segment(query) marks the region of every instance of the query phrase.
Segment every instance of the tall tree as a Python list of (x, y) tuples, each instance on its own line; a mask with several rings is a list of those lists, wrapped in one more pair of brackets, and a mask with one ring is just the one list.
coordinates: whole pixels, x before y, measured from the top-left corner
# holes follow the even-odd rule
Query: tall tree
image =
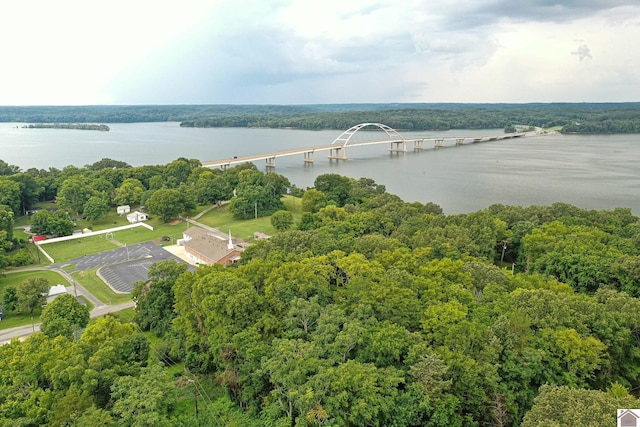
[(40, 277), (33, 277), (19, 284), (16, 291), (17, 305), (19, 310), (33, 314), (34, 310), (43, 306), (50, 287), (47, 279)]
[(58, 192), (57, 200), (59, 205), (74, 211), (78, 216), (82, 213), (84, 206), (94, 191), (87, 185), (86, 178), (79, 175), (74, 175), (64, 180)]
[(132, 295), (136, 304), (136, 313), (135, 320), (143, 330), (149, 330), (161, 337), (170, 330), (175, 315), (174, 308), (175, 301), (173, 288), (179, 276), (187, 271), (187, 265), (173, 260), (168, 260), (152, 264), (148, 272), (148, 281), (140, 281), (135, 284)]
[(69, 294), (64, 294), (58, 296), (51, 302), (46, 305), (42, 312), (41, 319), (41, 331), (48, 336), (52, 338), (61, 335), (71, 339), (74, 332), (83, 328), (89, 323), (89, 310), (87, 306), (78, 302), (75, 297)]

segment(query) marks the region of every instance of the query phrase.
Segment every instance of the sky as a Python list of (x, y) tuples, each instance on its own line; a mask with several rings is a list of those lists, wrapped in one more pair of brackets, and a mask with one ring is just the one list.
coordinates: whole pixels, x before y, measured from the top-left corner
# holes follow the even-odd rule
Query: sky
[(155, 0), (0, 0), (0, 105), (261, 104), (410, 103), (640, 102), (640, 2), (636, 0), (182, 0), (178, 1)]

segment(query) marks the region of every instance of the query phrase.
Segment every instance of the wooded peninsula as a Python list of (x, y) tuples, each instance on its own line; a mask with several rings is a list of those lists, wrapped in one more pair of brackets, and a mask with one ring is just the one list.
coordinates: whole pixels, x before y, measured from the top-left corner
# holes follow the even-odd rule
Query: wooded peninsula
[(327, 104), (305, 105), (162, 105), (140, 106), (50, 106), (0, 107), (0, 122), (47, 123), (119, 123), (173, 121), (187, 127), (246, 127), (289, 128), (313, 130), (329, 129), (346, 130), (355, 123), (379, 122), (401, 131), (505, 128), (515, 125), (526, 125), (547, 128), (555, 127), (566, 133), (640, 133), (640, 103), (560, 103), (494, 104), (399, 103), (395, 104)]

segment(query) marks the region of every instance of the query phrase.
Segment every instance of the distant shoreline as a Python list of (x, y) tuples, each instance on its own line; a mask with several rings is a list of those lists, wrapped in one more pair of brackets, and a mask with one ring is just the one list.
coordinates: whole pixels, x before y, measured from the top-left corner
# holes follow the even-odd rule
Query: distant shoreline
[(34, 129), (66, 129), (89, 130), (106, 131), (110, 131), (109, 126), (102, 124), (62, 124), (58, 123), (50, 124), (39, 124), (34, 124), (24, 125), (23, 128)]

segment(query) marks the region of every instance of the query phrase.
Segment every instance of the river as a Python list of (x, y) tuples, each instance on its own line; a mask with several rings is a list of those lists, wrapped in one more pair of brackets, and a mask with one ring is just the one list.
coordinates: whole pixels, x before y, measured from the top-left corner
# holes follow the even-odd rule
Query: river
[[(560, 201), (591, 209), (631, 208), (634, 215), (640, 215), (640, 165), (640, 135), (553, 135), (512, 139), (444, 148), (435, 150), (425, 141), (425, 151), (413, 152), (410, 143), (406, 154), (390, 154), (386, 144), (349, 148), (347, 161), (328, 161), (326, 152), (316, 153), (314, 164), (303, 164), (302, 155), (278, 158), (275, 171), (284, 175), (294, 184), (303, 188), (310, 186), (319, 174), (336, 173), (356, 178), (369, 177), (406, 201), (433, 202), (439, 204), (447, 214), (468, 212), (482, 209), (494, 203), (516, 205), (549, 204)], [(127, 162), (132, 166), (168, 163), (179, 157), (193, 158), (205, 161), (331, 143), (341, 131), (311, 131), (280, 129), (212, 128), (180, 128), (177, 122), (110, 124), (111, 132), (59, 129), (26, 129), (15, 123), (0, 123), (0, 159), (23, 169), (74, 166), (82, 167), (106, 157)], [(404, 138), (443, 136), (499, 135), (503, 130), (454, 130), (446, 132), (402, 132)], [(380, 133), (359, 131), (354, 137), (380, 139)], [(264, 161), (255, 162), (264, 171)]]

